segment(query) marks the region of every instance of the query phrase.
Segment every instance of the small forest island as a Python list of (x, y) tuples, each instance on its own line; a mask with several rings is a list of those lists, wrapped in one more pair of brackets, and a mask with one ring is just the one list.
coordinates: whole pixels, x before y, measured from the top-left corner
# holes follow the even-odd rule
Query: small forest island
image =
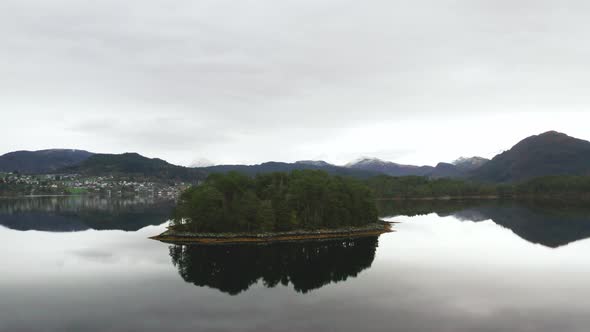
[(290, 173), (279, 173), (261, 174), (251, 177), (235, 172), (210, 175), (204, 183), (190, 188), (182, 193), (167, 231), (152, 238), (163, 242), (178, 243), (201, 243), (205, 244), (292, 241), (316, 239), (328, 239), (373, 236), (392, 231), (389, 223), (379, 220), (375, 198), (371, 189), (360, 181), (347, 177), (331, 176), (322, 171), (312, 170), (297, 170)]

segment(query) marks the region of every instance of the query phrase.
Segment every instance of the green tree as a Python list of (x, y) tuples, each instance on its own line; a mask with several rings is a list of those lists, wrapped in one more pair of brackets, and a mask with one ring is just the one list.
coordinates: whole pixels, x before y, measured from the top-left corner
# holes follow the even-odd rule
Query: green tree
[(219, 174), (212, 175), (201, 185), (189, 188), (181, 194), (172, 226), (202, 232), (227, 232), (285, 231), (296, 229), (316, 229), (363, 225), (377, 221), (377, 212), (372, 191), (364, 184), (354, 179), (332, 176), (320, 171), (305, 170), (288, 173), (276, 173), (260, 175), (253, 178), (237, 173)]
[(274, 231), (275, 223), (275, 214), (273, 210), (271, 201), (265, 200), (266, 201), (261, 201), (259, 205), (257, 210), (256, 221), (259, 225), (259, 229), (264, 232), (269, 232)]

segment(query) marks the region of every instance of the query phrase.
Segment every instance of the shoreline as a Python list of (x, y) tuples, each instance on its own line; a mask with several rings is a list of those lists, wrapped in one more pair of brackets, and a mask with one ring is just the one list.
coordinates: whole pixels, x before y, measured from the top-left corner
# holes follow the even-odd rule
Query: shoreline
[(15, 199), (32, 198), (36, 198), (57, 197), (76, 197), (87, 196), (91, 196), (93, 195), (85, 194), (40, 194), (38, 195), (24, 195), (4, 196), (0, 196), (0, 199), (14, 198)]
[(500, 200), (506, 197), (495, 195), (482, 195), (480, 196), (438, 196), (416, 197), (399, 197), (381, 198), (377, 198), (376, 201), (427, 201), (442, 200), (446, 201), (455, 200)]
[(156, 236), (150, 238), (164, 243), (177, 244), (205, 244), (209, 245), (222, 244), (229, 244), (252, 243), (259, 244), (281, 242), (292, 242), (314, 240), (343, 239), (376, 236), (386, 233), (393, 232), (391, 228), (391, 223), (383, 221), (374, 224), (361, 227), (352, 227), (332, 229), (308, 230), (299, 230), (284, 232), (262, 233), (199, 233), (181, 232), (170, 229)]
[(459, 201), (463, 200), (467, 201), (471, 200), (476, 201), (476, 200), (487, 201), (516, 201), (514, 202), (531, 201), (560, 202), (564, 201), (581, 202), (586, 202), (590, 201), (590, 194), (581, 197), (580, 194), (566, 194), (562, 195), (554, 194), (547, 194), (543, 195), (539, 194), (513, 194), (511, 195), (486, 195), (476, 196), (478, 195), (470, 196), (438, 196), (416, 197), (398, 197), (376, 198), (376, 202), (405, 202), (428, 201)]

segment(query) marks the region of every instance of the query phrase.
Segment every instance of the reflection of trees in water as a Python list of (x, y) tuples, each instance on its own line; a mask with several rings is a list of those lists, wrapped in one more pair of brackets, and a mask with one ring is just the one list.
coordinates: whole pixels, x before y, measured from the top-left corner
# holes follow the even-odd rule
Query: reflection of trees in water
[(460, 220), (478, 222), (486, 220), (491, 220), (495, 223), (510, 230), (523, 239), (532, 243), (541, 244), (548, 247), (555, 248), (581, 239), (590, 238), (590, 208), (584, 202), (569, 202), (547, 201), (542, 202), (528, 201), (390, 201), (378, 203), (381, 215), (390, 216), (405, 215), (410, 216), (434, 213), (440, 216), (453, 216)]
[(174, 202), (141, 197), (120, 199), (113, 199), (90, 196), (78, 196), (76, 197), (47, 197), (0, 200), (0, 225), (17, 230), (35, 230), (57, 232), (80, 231), (90, 229), (104, 230), (111, 229), (134, 231), (149, 225), (158, 225), (163, 223), (170, 217)]
[(297, 292), (305, 293), (329, 284), (344, 281), (349, 277), (355, 277), (362, 271), (370, 267), (374, 259), (378, 241), (377, 237), (352, 239), (306, 242), (280, 243), (265, 245), (246, 244), (240, 245), (170, 245), (170, 256), (179, 273), (185, 281), (200, 286), (207, 286), (234, 295), (246, 290), (261, 279), (266, 287), (274, 287), (280, 284), (287, 286), (290, 282)]
[(379, 200), (377, 204), (379, 214), (382, 218), (400, 216), (410, 216), (425, 215), (435, 213), (441, 216), (446, 216), (456, 212), (467, 208), (474, 207), (489, 203), (491, 201), (463, 200)]

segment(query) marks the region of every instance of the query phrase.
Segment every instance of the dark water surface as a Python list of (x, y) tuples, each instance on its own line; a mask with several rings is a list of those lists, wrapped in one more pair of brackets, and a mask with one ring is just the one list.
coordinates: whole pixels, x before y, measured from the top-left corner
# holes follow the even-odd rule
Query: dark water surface
[(174, 246), (146, 239), (163, 231), (173, 203), (148, 200), (110, 200), (95, 198), (0, 199), (0, 331), (236, 331), (589, 331), (590, 325), (590, 212), (584, 205), (526, 204), (488, 202), (382, 203), (381, 209), (387, 220), (398, 222), (395, 233), (355, 240), (281, 244), (265, 246)]

